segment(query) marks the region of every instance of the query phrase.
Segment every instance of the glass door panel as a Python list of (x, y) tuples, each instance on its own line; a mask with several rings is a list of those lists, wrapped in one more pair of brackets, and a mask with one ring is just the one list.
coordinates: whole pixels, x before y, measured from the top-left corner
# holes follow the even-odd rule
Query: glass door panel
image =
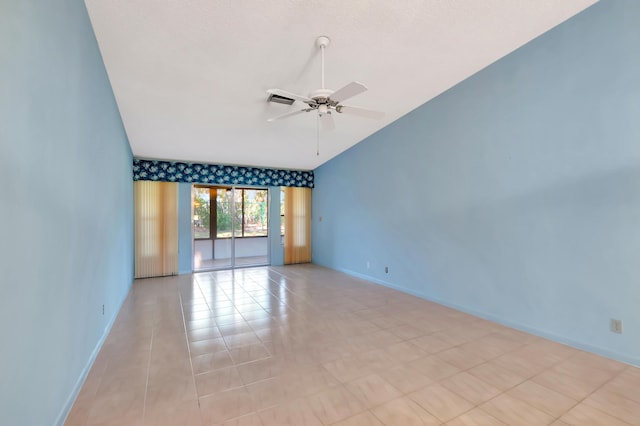
[(194, 252), (193, 265), (195, 271), (218, 269), (227, 269), (236, 267), (265, 265), (269, 264), (268, 243), (268, 189), (260, 189), (224, 187), (193, 186), (193, 220)]
[(241, 232), (237, 234), (240, 238), (236, 238), (236, 255), (235, 260), (237, 266), (263, 265), (269, 263), (268, 250), (269, 245), (268, 226), (268, 189), (246, 189), (238, 189), (236, 195), (236, 208), (242, 212), (238, 217), (240, 224)]
[(243, 197), (242, 195), (244, 190), (240, 189), (234, 189), (233, 201), (234, 213), (233, 217), (234, 221), (233, 223), (234, 227), (234, 237), (243, 237)]
[(214, 242), (214, 269), (227, 269), (233, 267), (233, 244), (232, 240), (233, 226), (233, 189), (229, 188), (215, 188), (216, 198), (216, 204), (214, 214), (216, 218), (216, 232)]

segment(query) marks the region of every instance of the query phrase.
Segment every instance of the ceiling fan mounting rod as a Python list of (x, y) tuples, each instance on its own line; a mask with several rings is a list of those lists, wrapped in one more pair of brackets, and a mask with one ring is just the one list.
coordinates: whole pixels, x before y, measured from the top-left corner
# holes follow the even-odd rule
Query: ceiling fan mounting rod
[(321, 52), (321, 88), (325, 90), (325, 63), (324, 50), (330, 43), (329, 37), (325, 36), (319, 36), (316, 40), (316, 45), (320, 48)]

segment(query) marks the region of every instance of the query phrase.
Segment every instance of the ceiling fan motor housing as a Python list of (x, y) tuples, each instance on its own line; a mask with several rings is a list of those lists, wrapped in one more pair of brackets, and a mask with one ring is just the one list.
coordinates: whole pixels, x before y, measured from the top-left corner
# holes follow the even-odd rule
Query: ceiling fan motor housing
[(309, 97), (315, 101), (315, 103), (320, 104), (325, 104), (330, 103), (330, 95), (334, 93), (334, 91), (329, 89), (318, 89), (310, 93)]

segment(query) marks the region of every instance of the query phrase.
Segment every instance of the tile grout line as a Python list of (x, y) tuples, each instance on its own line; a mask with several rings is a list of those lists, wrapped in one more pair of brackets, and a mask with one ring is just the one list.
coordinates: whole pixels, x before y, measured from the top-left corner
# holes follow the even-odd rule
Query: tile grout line
[[(178, 292), (179, 299), (180, 301), (181, 311), (185, 341), (186, 346), (189, 357), (189, 361), (191, 372), (191, 376), (194, 388), (196, 394), (196, 398), (199, 411), (200, 411), (200, 400), (197, 389), (195, 381), (195, 374), (193, 366), (193, 361), (191, 355), (191, 351), (189, 341), (188, 333), (186, 327), (186, 321), (184, 313), (184, 309), (182, 296), (180, 292)], [(198, 282), (198, 287), (201, 293), (202, 293)]]
[[(559, 417), (554, 420), (559, 420), (570, 411), (579, 405), (584, 403), (584, 401), (622, 374), (628, 367), (626, 367), (615, 374), (609, 379), (603, 383), (591, 392), (581, 399), (578, 400), (577, 403), (567, 410)], [(626, 424), (628, 424), (627, 422), (619, 417), (608, 412), (603, 411), (598, 408), (589, 406), (593, 409), (604, 414), (612, 417)], [(592, 368), (598, 369), (596, 366)], [(541, 385), (545, 387), (547, 386)]]
[(150, 367), (152, 352), (155, 328), (152, 326), (151, 333), (151, 337), (149, 347), (149, 354), (147, 362), (146, 376), (145, 383), (145, 391), (143, 401), (143, 405), (142, 422), (143, 426), (145, 424), (146, 408), (149, 380), (150, 371)]
[[(475, 409), (479, 409), (486, 414), (495, 418), (494, 414), (489, 413), (480, 406), (495, 399), (529, 380), (536, 375), (525, 378), (520, 382), (512, 386), (500, 391), (497, 395), (481, 403), (477, 404), (467, 399), (453, 390), (449, 389), (450, 391), (473, 405), (470, 409), (460, 413), (456, 418)], [(486, 364), (504, 355), (515, 352), (529, 345), (530, 344), (523, 344), (522, 346), (508, 351), (500, 355), (487, 359), (482, 363), (459, 371), (427, 385), (421, 389), (436, 385), (442, 385), (441, 382), (457, 374), (464, 373), (462, 372), (469, 374), (479, 380), (485, 381), (482, 379), (477, 377), (468, 371), (480, 365)], [(438, 352), (427, 355), (427, 357), (435, 356), (439, 353), (454, 348), (461, 346), (472, 341), (478, 340), (481, 338), (450, 347)], [(572, 357), (570, 357), (560, 360), (546, 368), (542, 371), (546, 371)], [(545, 412), (534, 406), (527, 401), (524, 401), (519, 398), (515, 398), (534, 409)], [(440, 420), (437, 416), (421, 405), (417, 401), (413, 401), (417, 404), (420, 405), (423, 409), (436, 418)], [(412, 391), (410, 392), (403, 393), (402, 397), (406, 397), (410, 398), (408, 395), (417, 391)], [(549, 414), (550, 418), (555, 416)], [(511, 372), (511, 370), (503, 368), (508, 371)], [(448, 421), (454, 420), (452, 418)], [(557, 418), (553, 419), (557, 421)], [(501, 421), (503, 420), (497, 419)]]
[[(220, 289), (222, 290), (221, 296), (223, 295), (232, 302), (232, 306), (238, 314), (244, 324), (248, 325), (247, 331), (251, 330), (253, 334), (257, 335), (257, 341), (267, 348), (267, 353), (272, 352), (269, 348), (272, 342), (267, 334), (263, 336), (258, 335), (258, 330), (254, 329), (247, 318), (252, 317), (252, 311), (248, 311), (244, 314), (238, 310), (238, 307), (242, 307), (250, 301), (262, 307), (270, 318), (272, 313), (258, 302), (259, 298), (258, 287), (264, 289), (267, 294), (277, 298), (277, 293), (272, 292), (270, 285), (274, 284), (278, 285), (279, 283), (268, 276), (268, 285), (264, 285), (258, 281), (259, 277), (245, 276), (243, 282), (240, 276), (237, 281), (232, 282), (231, 285), (236, 285), (243, 290), (242, 294), (238, 293), (238, 305), (233, 301), (233, 297), (229, 297), (231, 293), (227, 293), (224, 288), (225, 282), (220, 283), (214, 278), (212, 282), (202, 281), (202, 285), (194, 277), (192, 284), (198, 285), (198, 292), (190, 293), (191, 289), (186, 282), (178, 284), (178, 288), (182, 287), (185, 291), (181, 292), (179, 290), (178, 298), (180, 302), (183, 325), (183, 330), (187, 346), (187, 352), (189, 355), (189, 360), (191, 371), (191, 380), (197, 394), (197, 387), (195, 387), (195, 373), (193, 359), (191, 358), (192, 352), (190, 348), (190, 330), (187, 330), (186, 317), (190, 315), (185, 313), (189, 308), (189, 298), (197, 297), (199, 291), (210, 312), (212, 312), (211, 303), (216, 301), (215, 295), (211, 301), (203, 292), (211, 286), (215, 287), (221, 285)], [(563, 363), (574, 364), (580, 363), (580, 358), (577, 356), (584, 351), (564, 345), (572, 349), (576, 349), (578, 351), (568, 356), (563, 356), (563, 351), (558, 352), (544, 345), (539, 346), (543, 351), (539, 353), (535, 351), (524, 351), (528, 354), (533, 354), (527, 362), (536, 367), (544, 366), (542, 370), (538, 371), (534, 374), (527, 372), (526, 376), (521, 378), (521, 381), (503, 390), (496, 396), (487, 400), (477, 404), (472, 402), (473, 407), (463, 413), (458, 414), (456, 417), (460, 416), (476, 408), (490, 416), (495, 417), (491, 413), (480, 408), (481, 405), (509, 392), (513, 389), (545, 372), (552, 372), (552, 369)], [(305, 341), (304, 336), (298, 332), (304, 328), (304, 324), (310, 324), (316, 320), (318, 313), (315, 311), (318, 306), (331, 300), (329, 296), (313, 301), (313, 295), (304, 296), (307, 283), (295, 283), (296, 292), (289, 293), (301, 296), (294, 299), (291, 306), (287, 305), (293, 312), (293, 306), (300, 310), (300, 314), (295, 313), (290, 315), (288, 320), (292, 325), (289, 331), (293, 341), (304, 343)], [(455, 367), (458, 365), (464, 366), (459, 371), (450, 375), (439, 379), (423, 387), (427, 387), (439, 384), (456, 374), (469, 371), (478, 366), (491, 363), (495, 360), (508, 354), (517, 352), (530, 346), (533, 349), (548, 339), (526, 340), (521, 340), (515, 336), (511, 336), (505, 333), (503, 337), (514, 342), (522, 343), (518, 346), (514, 347), (505, 346), (507, 350), (497, 355), (489, 352), (490, 356), (484, 355), (480, 364), (475, 365), (471, 365), (472, 362), (476, 362), (480, 359), (468, 361), (465, 357), (461, 360), (455, 357), (455, 353), (452, 359), (457, 362), (455, 364), (449, 363)], [(153, 400), (149, 398), (154, 395), (150, 393), (149, 387), (150, 383), (150, 366), (153, 354), (153, 347), (156, 347), (156, 352), (161, 346), (155, 346), (157, 336), (159, 332), (161, 337), (158, 343), (162, 343), (163, 332), (164, 328), (152, 327), (151, 328), (151, 338), (148, 346), (149, 352), (147, 363), (146, 378), (143, 402), (142, 422), (145, 424), (150, 421), (153, 413)], [(554, 421), (559, 419), (600, 391), (605, 392), (610, 392), (603, 389), (622, 376), (631, 368), (636, 366), (628, 366), (627, 368), (623, 368), (616, 372), (614, 368), (609, 368), (611, 375), (599, 384), (597, 380), (594, 387), (590, 386), (584, 388), (588, 393), (580, 399), (575, 399), (576, 403), (567, 409), (557, 415), (550, 414)], [(400, 341), (387, 344), (385, 342), (384, 347), (374, 347), (368, 348), (368, 342), (364, 340), (358, 347), (367, 348), (366, 350), (362, 349), (355, 350), (347, 355), (357, 357), (364, 353), (380, 350), (397, 344), (410, 343), (414, 340), (423, 336), (409, 338), (405, 337), (410, 330), (404, 330), (399, 326), (388, 327), (384, 329), (397, 336)], [(424, 350), (424, 357), (432, 357), (448, 364), (449, 362), (444, 355), (440, 355), (441, 352), (445, 352), (451, 349), (460, 348), (464, 351), (470, 350), (473, 353), (473, 346), (463, 348), (464, 345), (478, 341), (495, 333), (502, 334), (501, 330), (495, 329), (479, 336), (475, 331), (464, 338), (471, 338), (464, 342), (455, 344), (450, 347), (432, 353)], [(319, 368), (321, 371), (338, 380), (340, 386), (349, 394), (355, 398), (360, 399), (350, 389), (346, 387), (347, 382), (343, 382), (331, 373), (324, 364), (335, 361), (331, 355), (329, 361), (321, 362), (313, 362), (309, 366)], [(280, 358), (280, 352), (284, 349), (283, 355), (286, 359), (290, 359), (285, 355), (290, 353), (295, 356), (290, 360), (298, 359), (295, 355), (299, 352), (304, 353), (306, 345), (295, 345), (292, 347), (287, 346), (279, 347), (276, 342), (273, 350), (278, 353), (278, 358)], [(618, 415), (610, 414), (607, 410), (616, 407), (613, 403), (605, 405), (600, 408), (587, 404), (588, 408), (620, 420), (623, 424), (629, 424), (618, 416), (622, 413), (618, 412)], [(342, 321), (346, 322), (355, 320), (354, 315), (346, 315), (345, 313), (348, 306), (344, 305), (333, 311), (339, 320), (338, 324)], [(347, 340), (351, 337), (358, 336), (365, 336), (371, 333), (367, 332), (361, 334), (360, 331), (364, 325), (358, 322), (347, 335), (341, 337), (339, 340)], [(502, 362), (495, 365), (516, 375), (521, 375), (515, 371), (521, 371), (518, 367), (519, 363), (513, 364), (510, 362), (506, 362), (507, 367), (502, 367)], [(520, 401), (526, 405), (549, 414), (545, 409), (539, 408), (528, 399), (521, 396), (514, 396), (515, 399)], [(469, 325), (468, 321), (457, 323), (465, 318), (450, 316), (454, 321), (455, 327), (451, 328), (457, 332), (462, 327)], [(242, 365), (261, 361), (268, 358), (254, 359), (238, 364), (235, 359), (231, 357), (233, 368)], [(351, 415), (355, 416), (361, 413), (368, 412), (372, 414), (374, 418), (378, 418), (371, 410), (379, 405), (383, 405), (386, 402), (380, 402), (373, 407), (369, 407), (362, 411)], [(425, 336), (433, 336), (437, 338), (436, 334), (444, 332), (450, 329), (444, 329), (440, 330), (433, 330), (429, 332), (422, 330)], [(329, 292), (337, 293), (332, 296), (339, 298), (342, 293), (336, 292), (333, 286), (323, 285), (325, 283), (319, 283)], [(373, 294), (368, 296), (369, 304), (373, 307), (365, 309), (371, 310), (375, 308), (375, 302), (379, 300)], [(555, 389), (549, 385), (535, 383), (543, 388), (552, 390), (566, 396), (566, 394), (560, 390)], [(582, 374), (577, 374), (580, 370), (575, 371), (569, 368), (570, 374), (563, 371), (568, 377), (582, 377)], [(590, 362), (586, 358), (584, 366), (589, 368), (598, 369), (599, 364)], [(325, 390), (316, 390), (308, 394), (305, 393), (302, 398), (308, 397), (324, 391)], [(221, 333), (222, 340), (228, 352), (232, 351)], [(234, 349), (242, 349), (252, 344), (242, 344), (238, 346), (234, 345)], [(453, 393), (463, 399), (470, 401), (452, 389), (448, 389)], [(99, 383), (105, 379), (105, 371), (103, 371), (99, 378)], [(374, 369), (371, 374), (377, 374), (386, 369)], [(483, 378), (471, 373), (468, 373), (475, 378), (484, 382)], [(270, 380), (272, 376), (251, 383), (256, 383)], [(369, 319), (362, 318), (363, 321), (377, 325)], [(239, 387), (247, 387), (247, 384), (241, 375), (241, 379), (244, 385)], [(404, 397), (413, 392), (399, 392)], [(553, 356), (549, 360), (544, 352), (546, 351)], [(552, 361), (557, 355), (562, 357), (554, 362)], [(431, 317), (425, 316), (424, 320), (430, 321)], [(335, 359), (339, 360), (347, 356), (343, 355)], [(541, 364), (538, 364), (540, 358), (545, 361)], [(200, 407), (200, 398), (197, 398), (198, 407)], [(421, 407), (428, 413), (431, 413), (427, 408)], [(193, 303), (201, 303), (199, 299), (197, 302), (194, 298)], [(612, 389), (611, 391), (617, 394), (617, 389)], [(152, 407), (148, 409), (147, 404), (151, 403)], [(202, 413), (199, 408), (199, 413), (202, 421)], [(411, 361), (401, 362), (401, 364), (407, 364)], [(210, 318), (217, 324), (215, 317)], [(420, 345), (414, 345), (416, 348), (421, 349)], [(278, 375), (272, 377), (278, 377), (283, 374), (278, 372)], [(329, 324), (335, 327), (335, 321)], [(244, 340), (240, 339), (236, 343), (244, 342)], [(106, 366), (110, 364), (112, 360), (108, 360)], [(150, 419), (145, 418), (148, 413), (150, 415)], [(233, 418), (245, 417), (245, 414)], [(623, 392), (622, 397), (628, 399)], [(371, 332), (372, 333), (380, 331), (379, 329)], [(323, 338), (322, 333), (317, 336)], [(258, 412), (254, 406), (254, 413)], [(294, 395), (293, 399), (300, 397)], [(315, 312), (310, 312), (312, 307)], [(323, 315), (322, 322), (326, 319)], [(291, 399), (286, 399), (287, 404)], [(279, 405), (279, 403), (275, 403), (273, 406)], [(384, 316), (376, 317), (377, 318), (384, 318)], [(378, 336), (387, 337), (383, 335), (376, 335)], [(266, 410), (269, 407), (260, 409)], [(280, 284), (281, 288), (285, 284)], [(208, 296), (211, 291), (207, 291)], [(393, 312), (391, 308), (388, 312)], [(607, 367), (605, 363), (602, 367)], [(535, 398), (530, 400), (535, 402)], [(407, 314), (406, 318), (411, 317)], [(143, 307), (147, 305), (142, 303)], [(428, 340), (422, 343), (428, 343)], [(175, 318), (179, 321), (179, 317)], [(237, 333), (230, 335), (231, 337)], [(486, 341), (491, 343), (491, 340)], [(311, 344), (310, 348), (314, 347)], [(393, 387), (395, 385), (389, 384)], [(282, 274), (275, 272), (279, 275)], [(588, 374), (588, 370), (585, 370)]]
[[(562, 417), (574, 408), (582, 403), (590, 396), (620, 375), (625, 370), (623, 369), (581, 399), (576, 400), (576, 404), (575, 404), (565, 411), (558, 417), (550, 414), (531, 404), (530, 402), (517, 397), (513, 397), (535, 409), (546, 413), (556, 421), (560, 420)], [(512, 390), (542, 373), (548, 371), (562, 363), (567, 361), (576, 356), (576, 353), (566, 358), (552, 364), (547, 368), (542, 371), (503, 391), (499, 394), (480, 404), (475, 407), (492, 416), (492, 414), (484, 410), (480, 406), (499, 397), (501, 395), (505, 394), (509, 391)], [(568, 397), (568, 396), (554, 389), (552, 389), (542, 384), (534, 382), (540, 386)], [(621, 421), (626, 422), (618, 417), (608, 413), (604, 412), (603, 413), (611, 416)], [(592, 407), (598, 411), (602, 412), (603, 411)], [(463, 371), (466, 372), (472, 368)], [(567, 376), (571, 377), (573, 376), (569, 375)]]

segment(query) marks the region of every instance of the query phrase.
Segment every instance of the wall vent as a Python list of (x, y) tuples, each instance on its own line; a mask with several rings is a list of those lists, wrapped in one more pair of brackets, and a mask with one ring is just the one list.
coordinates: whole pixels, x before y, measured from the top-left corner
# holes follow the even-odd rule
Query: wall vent
[(296, 101), (293, 99), (274, 94), (270, 94), (267, 100), (269, 102), (279, 103), (282, 104), (291, 105)]

